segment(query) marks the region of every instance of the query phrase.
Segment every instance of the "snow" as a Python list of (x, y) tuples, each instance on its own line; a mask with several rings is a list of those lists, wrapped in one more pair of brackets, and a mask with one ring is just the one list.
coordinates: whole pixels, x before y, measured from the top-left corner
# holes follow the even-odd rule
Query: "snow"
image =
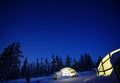
[[(78, 77), (65, 78), (54, 80), (53, 81), (52, 76), (40, 77), (35, 78), (31, 78), (30, 83), (120, 83), (120, 81), (116, 78), (114, 77), (116, 77), (114, 73), (113, 74), (112, 76), (106, 77), (98, 77), (96, 74), (96, 72), (88, 71), (84, 72), (78, 72)], [(25, 78), (23, 78), (21, 79), (13, 80), (9, 81), (5, 81), (2, 83), (26, 83)]]

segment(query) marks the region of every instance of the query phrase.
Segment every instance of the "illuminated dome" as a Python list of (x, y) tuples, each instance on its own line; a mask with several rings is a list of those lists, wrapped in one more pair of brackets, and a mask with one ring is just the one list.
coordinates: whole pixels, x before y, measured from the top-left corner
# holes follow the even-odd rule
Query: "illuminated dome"
[(101, 61), (98, 67), (98, 70), (97, 75), (100, 76), (111, 76), (109, 75), (114, 74), (114, 71), (116, 75), (114, 76), (118, 76), (116, 77), (120, 78), (120, 48), (107, 54)]
[(63, 68), (60, 70), (60, 71), (63, 77), (64, 76), (76, 76), (77, 74), (75, 70), (71, 68), (67, 67)]
[(72, 77), (77, 76), (77, 74), (75, 70), (71, 68), (67, 67), (63, 68), (59, 71), (57, 73), (56, 71), (53, 75), (53, 78), (54, 80), (66, 77), (69, 78), (67, 77)]

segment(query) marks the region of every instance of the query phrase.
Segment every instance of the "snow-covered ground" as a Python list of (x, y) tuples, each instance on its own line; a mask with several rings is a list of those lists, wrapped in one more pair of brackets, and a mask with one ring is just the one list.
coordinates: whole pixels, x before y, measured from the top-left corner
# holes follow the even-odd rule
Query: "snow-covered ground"
[[(41, 77), (35, 78), (31, 78), (30, 83), (120, 83), (118, 80), (114, 79), (112, 78), (114, 77), (98, 77), (96, 74), (96, 72), (90, 72), (86, 71), (88, 72), (80, 72), (78, 73), (78, 77), (69, 78), (65, 78), (54, 80), (53, 81), (52, 76)], [(20, 79), (8, 81), (4, 81), (3, 83), (26, 83), (26, 82), (25, 78), (21, 79)]]

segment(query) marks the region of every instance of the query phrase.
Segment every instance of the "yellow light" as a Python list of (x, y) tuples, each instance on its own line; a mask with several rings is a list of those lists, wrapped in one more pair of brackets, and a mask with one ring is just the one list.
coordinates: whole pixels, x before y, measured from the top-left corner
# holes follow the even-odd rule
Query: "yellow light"
[(106, 75), (104, 76), (108, 76), (111, 75), (112, 71), (113, 71), (113, 67), (112, 69), (106, 71)]
[(73, 76), (77, 75), (76, 71), (74, 69), (67, 67), (64, 68), (59, 71), (62, 73), (62, 76)]
[(111, 65), (110, 59), (113, 55), (115, 53), (120, 51), (120, 48), (116, 50), (111, 52), (104, 57), (100, 63), (98, 67), (98, 71), (97, 75), (100, 76), (107, 76), (111, 75), (111, 74), (113, 70), (112, 63)]
[(103, 64), (104, 68), (104, 70), (106, 70), (110, 68), (112, 68), (112, 63), (111, 65), (110, 59), (108, 60)]
[(111, 57), (110, 56), (108, 53), (102, 60), (102, 62), (104, 62)]

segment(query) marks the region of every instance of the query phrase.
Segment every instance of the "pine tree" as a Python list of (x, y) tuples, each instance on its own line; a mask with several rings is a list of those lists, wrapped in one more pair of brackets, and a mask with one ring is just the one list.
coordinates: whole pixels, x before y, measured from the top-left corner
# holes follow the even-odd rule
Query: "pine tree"
[(39, 76), (42, 76), (44, 73), (44, 68), (43, 59), (41, 57), (40, 68), (40, 72)]
[(73, 61), (72, 68), (73, 68), (77, 71), (79, 71), (79, 63), (75, 58)]
[(47, 57), (45, 60), (45, 75), (48, 75), (46, 76), (50, 75), (50, 62), (49, 64)]
[(94, 64), (90, 55), (89, 54), (85, 54), (80, 56), (79, 65), (79, 71), (87, 71), (93, 69), (94, 65)]
[(59, 65), (58, 63), (59, 69), (60, 69), (64, 67), (64, 65), (62, 59), (63, 58), (59, 58)]
[(56, 61), (55, 66), (56, 64), (56, 71), (59, 71), (59, 58), (57, 54), (55, 60)]
[(79, 71), (84, 71), (85, 69), (85, 60), (83, 55), (81, 55), (79, 61)]
[(56, 71), (59, 71), (62, 67), (63, 69), (63, 65), (62, 58), (60, 58), (57, 54), (56, 56), (56, 60), (55, 58), (56, 64)]
[(6, 77), (6, 79), (14, 79), (19, 77), (20, 75), (20, 65), (21, 63), (20, 58), (23, 57), (22, 52), (20, 49), (20, 43), (19, 42), (15, 42), (13, 43), (6, 48), (5, 49), (1, 55), (0, 60), (0, 69), (1, 67), (0, 72), (1, 77), (4, 77), (2, 78)]
[(96, 63), (96, 68), (99, 66), (100, 62), (101, 60), (102, 62), (102, 58), (103, 57), (99, 56)]
[(51, 74), (53, 74), (56, 70), (56, 63), (54, 55), (52, 55), (51, 68)]
[(84, 54), (85, 62), (86, 62), (85, 65), (85, 70), (91, 70), (92, 69), (94, 65), (91, 57), (89, 54)]
[(41, 75), (40, 70), (40, 66), (39, 59), (37, 57), (36, 62), (35, 74), (37, 77)]
[(71, 63), (72, 61), (70, 57), (69, 56), (68, 54), (66, 57), (66, 61), (65, 66), (67, 67), (71, 67)]
[(26, 73), (28, 70), (28, 61), (26, 57), (21, 68), (21, 77), (25, 77)]
[(35, 62), (31, 62), (30, 65), (29, 69), (30, 67), (30, 73), (31, 77), (35, 77), (36, 76), (35, 71), (36, 73), (36, 69)]

